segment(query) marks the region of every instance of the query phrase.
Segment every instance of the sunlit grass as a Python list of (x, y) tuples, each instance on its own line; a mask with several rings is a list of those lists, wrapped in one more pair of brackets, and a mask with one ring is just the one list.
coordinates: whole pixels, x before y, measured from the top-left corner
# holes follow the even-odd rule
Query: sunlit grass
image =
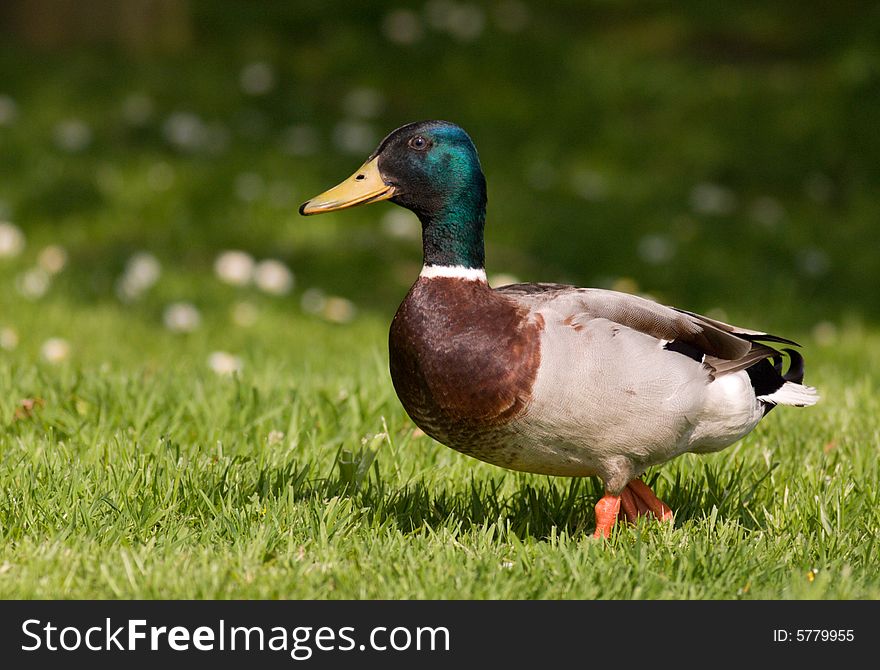
[[(877, 382), (865, 372), (880, 358), (880, 336), (857, 328), (840, 334), (834, 347), (808, 343), (809, 379), (823, 391), (823, 403), (811, 409), (778, 408), (755, 432), (733, 448), (711, 457), (686, 456), (649, 474), (659, 494), (677, 511), (674, 528), (645, 523), (620, 529), (608, 544), (591, 540), (592, 508), (602, 491), (597, 481), (556, 479), (505, 472), (453, 452), (416, 432), (395, 399), (385, 367), (384, 319), (367, 314), (346, 327), (270, 306), (250, 329), (222, 323), (208, 311), (204, 326), (190, 336), (168, 333), (157, 314), (152, 320), (123, 305), (70, 309), (17, 302), (16, 319), (24, 339), (17, 349), (0, 354), (0, 597), (617, 598), (843, 598), (880, 596), (875, 560), (880, 522), (880, 431)], [(208, 364), (208, 353), (221, 347), (234, 350), (244, 361), (240, 375), (216, 375)], [(54, 365), (40, 359), (38, 344), (49, 332), (71, 341), (70, 358)], [(26, 410), (25, 399), (40, 399)]]

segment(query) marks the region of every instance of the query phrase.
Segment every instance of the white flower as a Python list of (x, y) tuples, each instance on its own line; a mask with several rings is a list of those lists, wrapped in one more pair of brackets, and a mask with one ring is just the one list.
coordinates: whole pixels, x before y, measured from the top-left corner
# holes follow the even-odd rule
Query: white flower
[(215, 259), (214, 268), (215, 273), (220, 280), (228, 284), (239, 286), (247, 285), (251, 281), (254, 271), (255, 262), (252, 256), (244, 251), (236, 250), (229, 250), (222, 253)]
[(675, 244), (668, 236), (661, 234), (652, 234), (643, 236), (638, 242), (637, 251), (640, 258), (647, 263), (654, 265), (660, 265), (669, 262), (675, 254)]
[(223, 375), (230, 375), (241, 372), (243, 364), (240, 358), (224, 351), (214, 351), (209, 354), (208, 361), (208, 365), (216, 374)]
[(818, 344), (825, 347), (834, 345), (837, 342), (838, 332), (836, 325), (830, 321), (822, 321), (814, 325), (812, 332), (813, 337)]
[(0, 95), (0, 126), (9, 125), (16, 119), (18, 113), (17, 104), (12, 98), (7, 95)]
[(424, 6), (428, 22), (435, 29), (447, 32), (457, 39), (464, 41), (471, 41), (480, 35), (484, 28), (485, 18), (483, 10), (475, 4), (461, 3), (450, 0), (431, 0)]
[(282, 134), (280, 139), (281, 149), (284, 153), (291, 155), (300, 156), (312, 155), (318, 151), (320, 147), (320, 139), (316, 130), (310, 126), (303, 124), (288, 127)]
[(693, 187), (690, 194), (690, 204), (693, 211), (700, 214), (715, 215), (729, 215), (736, 209), (737, 199), (734, 193), (729, 189), (721, 185), (709, 182), (701, 182)]
[(38, 259), (38, 263), (41, 268), (51, 275), (57, 274), (63, 270), (67, 263), (68, 256), (66, 250), (62, 247), (58, 245), (50, 245), (45, 247), (39, 252)]
[(199, 116), (190, 112), (174, 112), (167, 119), (163, 127), (163, 132), (167, 140), (178, 148), (187, 151), (195, 151), (201, 149), (207, 141), (208, 130), (205, 124)]
[(316, 315), (330, 322), (343, 324), (351, 322), (355, 318), (357, 311), (356, 307), (350, 300), (337, 296), (327, 296), (320, 288), (311, 288), (304, 291), (301, 301), (303, 311)]
[(333, 140), (338, 149), (344, 152), (354, 154), (360, 154), (372, 150), (375, 146), (377, 138), (373, 128), (368, 124), (361, 121), (353, 120), (343, 120), (334, 127), (333, 134)]
[(190, 303), (184, 302), (176, 302), (167, 306), (163, 314), (163, 321), (166, 327), (173, 332), (186, 333), (191, 332), (197, 329), (201, 322), (201, 316), (199, 311), (195, 306)]
[(252, 202), (257, 200), (264, 194), (266, 187), (265, 182), (260, 175), (252, 172), (246, 172), (238, 175), (235, 179), (234, 189), (237, 197), (244, 202)]
[(585, 169), (579, 169), (572, 173), (570, 177), (570, 184), (575, 193), (584, 199), (590, 201), (598, 201), (602, 199), (607, 195), (608, 189), (608, 183), (606, 177), (600, 173), (593, 170)]
[(128, 259), (124, 273), (119, 279), (116, 286), (117, 294), (121, 300), (128, 302), (138, 298), (156, 283), (161, 275), (161, 266), (157, 258), (148, 252), (138, 252)]
[(382, 22), (382, 30), (386, 37), (393, 42), (404, 45), (412, 44), (418, 41), (422, 38), (424, 31), (420, 18), (414, 11), (406, 9), (398, 9), (391, 12), (385, 16)]
[(282, 431), (272, 430), (267, 437), (267, 443), (271, 446), (278, 444), (284, 439), (285, 435)]
[(71, 350), (70, 344), (65, 339), (59, 338), (50, 338), (44, 342), (41, 348), (41, 355), (43, 359), (50, 363), (56, 364), (64, 361), (69, 357)]
[(254, 62), (245, 66), (240, 73), (239, 81), (242, 91), (249, 95), (257, 96), (266, 94), (274, 88), (275, 84), (275, 74), (272, 68), (268, 63), (262, 62)]
[(14, 257), (20, 254), (25, 245), (25, 237), (21, 230), (10, 222), (0, 221), (0, 258), (7, 257)]
[(91, 144), (92, 138), (92, 132), (89, 126), (79, 119), (71, 119), (60, 122), (56, 125), (53, 132), (54, 139), (57, 146), (62, 150), (73, 153), (81, 151), (87, 148)]
[(420, 235), (421, 229), (420, 223), (417, 217), (409, 211), (400, 208), (391, 209), (382, 217), (381, 224), (382, 229), (385, 234), (392, 238), (407, 240), (418, 240)]
[(319, 288), (309, 288), (303, 292), (301, 299), (301, 306), (304, 311), (310, 314), (318, 314), (323, 310), (327, 302), (327, 298), (323, 290)]
[(800, 270), (806, 275), (814, 277), (818, 277), (827, 273), (831, 265), (830, 260), (826, 252), (820, 248), (810, 247), (799, 251), (797, 255), (797, 259)]
[(324, 319), (333, 323), (345, 324), (351, 322), (356, 315), (356, 309), (354, 305), (350, 300), (336, 296), (331, 296), (326, 299), (324, 307), (321, 311), (321, 315)]
[(345, 97), (343, 101), (343, 109), (346, 115), (355, 117), (368, 118), (373, 118), (378, 116), (384, 106), (384, 100), (380, 92), (375, 89), (366, 87), (351, 90)]
[(775, 198), (768, 196), (762, 196), (754, 200), (750, 209), (750, 214), (755, 221), (769, 228), (774, 227), (784, 219), (785, 215), (785, 210), (779, 201)]
[(39, 267), (35, 267), (19, 275), (16, 279), (16, 286), (20, 294), (26, 298), (32, 300), (38, 299), (45, 295), (51, 284), (51, 277), (45, 270)]
[(161, 265), (156, 257), (147, 252), (138, 252), (131, 257), (128, 262), (126, 268), (126, 273), (132, 277), (138, 285), (146, 288), (152, 286), (159, 278), (161, 274)]
[(0, 348), (7, 350), (13, 350), (18, 346), (19, 340), (17, 332), (12, 327), (4, 327), (0, 329)]
[(254, 269), (254, 281), (258, 288), (263, 291), (275, 295), (284, 295), (290, 292), (294, 284), (294, 276), (287, 266), (278, 260), (270, 259), (259, 262)]

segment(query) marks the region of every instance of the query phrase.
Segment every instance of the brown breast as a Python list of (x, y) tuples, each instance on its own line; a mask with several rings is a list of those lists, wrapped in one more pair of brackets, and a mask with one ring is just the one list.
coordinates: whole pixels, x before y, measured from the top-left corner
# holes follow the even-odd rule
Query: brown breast
[(484, 283), (451, 278), (420, 278), (410, 291), (392, 321), (389, 340), (391, 377), (396, 391), (406, 411), (416, 424), (437, 440), (460, 451), (486, 459), (485, 451), (504, 433), (503, 428), (523, 410), (528, 401), (540, 361), (540, 331), (544, 323), (540, 316), (530, 318), (527, 311), (510, 298), (494, 292)]

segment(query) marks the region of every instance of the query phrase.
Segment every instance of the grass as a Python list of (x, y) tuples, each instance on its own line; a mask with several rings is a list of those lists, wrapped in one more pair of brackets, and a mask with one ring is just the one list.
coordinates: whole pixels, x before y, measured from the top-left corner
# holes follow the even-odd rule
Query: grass
[[(423, 38), (409, 45), (387, 38), (387, 2), (329, 11), (326, 2), (265, 2), (259, 12), (243, 2), (193, 1), (193, 41), (179, 53), (134, 52), (97, 43), (45, 50), (4, 33), (0, 46), (0, 218), (21, 228), (28, 244), (20, 254), (0, 257), (0, 388), (0, 598), (880, 598), (876, 539), (880, 533), (880, 305), (878, 136), (877, 15), (805, 2), (788, 11), (756, 3), (733, 9), (686, 2), (676, 11), (629, 2), (529, 4), (525, 28), (509, 34), (488, 10), (481, 35), (464, 40), (418, 16)], [(419, 269), (418, 241), (395, 233), (388, 204), (308, 221), (296, 216), (296, 205), (351, 173), (384, 133), (409, 120), (434, 117), (459, 121), (476, 139), (489, 185), (488, 268), (523, 278), (645, 291), (661, 300), (803, 341), (809, 382), (819, 387), (824, 401), (810, 409), (779, 408), (734, 448), (706, 457), (686, 456), (647, 473), (656, 490), (677, 512), (674, 526), (624, 526), (606, 544), (589, 539), (600, 484), (511, 473), (461, 456), (413, 430), (389, 383), (385, 337), (393, 310)], [(283, 261), (297, 273), (293, 293), (279, 296), (217, 282), (212, 262), (226, 248)], [(152, 253), (163, 266), (157, 283), (134, 298), (119, 300), (116, 285), (133, 253)], [(335, 324), (305, 308), (310, 287), (354, 301), (357, 317)], [(49, 244), (67, 250), (67, 266), (36, 292), (22, 284)], [(201, 313), (201, 326), (183, 335), (163, 327), (163, 312), (172, 301), (191, 302)], [(241, 75), (254, 62), (270, 73), (275, 85), (258, 95), (242, 90)], [(218, 350), (241, 360), (238, 375), (217, 375), (207, 361)], [(52, 364), (42, 351), (48, 338), (64, 338), (70, 351)], [(244, 302), (255, 321), (246, 326), (229, 311)], [(369, 140), (354, 148), (339, 140), (347, 128)], [(365, 96), (379, 101), (371, 111), (350, 103)], [(291, 149), (291, 133), (312, 139)]]
[[(832, 348), (808, 341), (810, 380), (820, 387), (825, 401), (810, 410), (779, 409), (739, 445), (710, 457), (684, 456), (647, 476), (677, 514), (674, 527), (644, 523), (620, 529), (609, 543), (592, 541), (593, 506), (601, 492), (597, 481), (557, 479), (506, 472), (462, 456), (417, 433), (398, 405), (385, 368), (384, 319), (369, 316), (341, 328), (302, 314), (266, 311), (249, 331), (216, 325), (195, 336), (173, 335), (146, 319), (132, 318), (125, 308), (45, 309), (30, 306), (35, 341), (65, 325), (77, 363), (46, 364), (26, 344), (14, 355), (0, 356), (0, 455), (0, 598), (880, 598), (876, 539), (880, 533), (880, 422), (877, 379), (865, 373), (880, 361), (880, 335), (852, 325)], [(217, 376), (205, 363), (209, 350), (240, 340), (244, 368), (238, 376)], [(24, 398), (40, 398), (29, 413), (20, 408)]]

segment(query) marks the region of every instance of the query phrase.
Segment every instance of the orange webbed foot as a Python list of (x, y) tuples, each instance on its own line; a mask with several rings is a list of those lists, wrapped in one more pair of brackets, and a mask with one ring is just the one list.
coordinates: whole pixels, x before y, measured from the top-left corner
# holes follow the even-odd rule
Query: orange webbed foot
[(608, 492), (598, 501), (595, 509), (596, 519), (596, 529), (593, 538), (609, 537), (613, 527), (618, 520), (634, 522), (640, 517), (650, 515), (662, 522), (672, 521), (673, 514), (670, 508), (658, 498), (646, 484), (639, 479), (632, 479), (621, 492), (618, 497)]
[(651, 489), (640, 479), (632, 479), (622, 493), (622, 497), (627, 496), (632, 497), (632, 504), (628, 507), (622, 505), (622, 511), (626, 520), (633, 522), (640, 516), (652, 515), (661, 522), (671, 521), (674, 517), (671, 509), (657, 497)]

